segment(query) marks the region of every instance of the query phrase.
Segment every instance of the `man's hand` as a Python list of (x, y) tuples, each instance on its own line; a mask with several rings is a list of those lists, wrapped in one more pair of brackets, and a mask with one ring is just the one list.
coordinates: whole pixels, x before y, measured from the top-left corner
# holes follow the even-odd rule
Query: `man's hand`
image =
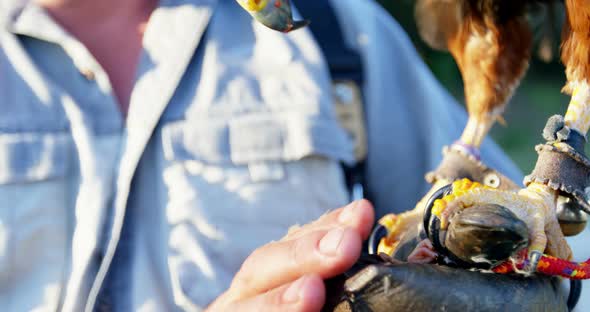
[(257, 249), (246, 259), (233, 281), (229, 289), (223, 294), (209, 307), (208, 311), (319, 311), (324, 304), (326, 291), (322, 280), (341, 274), (352, 266), (360, 255), (363, 241), (369, 236), (374, 220), (374, 212), (371, 204), (365, 200), (359, 200), (325, 215), (312, 223), (291, 229), (287, 235), (279, 241), (272, 242)]

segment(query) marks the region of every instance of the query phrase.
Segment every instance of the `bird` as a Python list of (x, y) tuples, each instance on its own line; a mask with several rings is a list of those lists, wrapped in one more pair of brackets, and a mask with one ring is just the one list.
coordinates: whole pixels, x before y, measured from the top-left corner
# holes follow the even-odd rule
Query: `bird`
[(425, 42), (435, 49), (449, 51), (457, 63), (463, 79), (466, 106), (469, 114), (469, 119), (457, 144), (476, 156), (479, 156), (479, 148), (490, 129), (496, 121), (501, 120), (505, 107), (527, 70), (531, 56), (532, 42), (532, 33), (525, 16), (529, 4), (538, 1), (514, 0), (418, 0), (415, 11), (418, 30)]
[[(434, 49), (450, 52), (459, 67), (464, 84), (465, 101), (468, 113), (468, 120), (460, 137), (450, 148), (476, 161), (480, 159), (480, 146), (494, 123), (500, 119), (507, 103), (527, 70), (531, 55), (532, 33), (525, 18), (528, 1), (518, 0), (416, 0), (415, 14), (418, 31), (423, 40)], [(433, 185), (431, 189), (418, 203), (413, 210), (397, 215), (387, 215), (379, 222), (388, 229), (388, 238), (383, 240), (378, 251), (390, 254), (395, 250), (404, 232), (418, 224), (422, 217), (424, 205), (436, 190), (452, 182), (446, 179), (438, 178), (432, 180)], [(446, 153), (445, 157), (453, 156)]]
[[(526, 69), (530, 56), (531, 34), (523, 17), (529, 4), (542, 2), (549, 3), (553, 1), (517, 1), (487, 0), (447, 1), (421, 0), (417, 7), (417, 14), (428, 17), (437, 22), (445, 21), (452, 24), (445, 29), (432, 29), (432, 24), (422, 24), (421, 33), (425, 40), (435, 47), (448, 49), (456, 60), (463, 76), (469, 119), (460, 143), (477, 147), (489, 129), (490, 125), (502, 110)], [(479, 187), (443, 198), (439, 214), (443, 228), (452, 220), (453, 216), (465, 209), (491, 204), (504, 206), (525, 222), (529, 230), (529, 271), (534, 271), (543, 253), (566, 260), (572, 259), (572, 252), (564, 237), (557, 214), (560, 197), (564, 196), (561, 187), (555, 187), (557, 181), (536, 180), (537, 167), (542, 169), (547, 160), (541, 158), (541, 148), (537, 166), (531, 175), (534, 179), (525, 179), (526, 186), (518, 190), (499, 190)], [(554, 116), (563, 121), (560, 132), (566, 138), (560, 139), (558, 135), (544, 134), (548, 147), (569, 155), (576, 152), (579, 158), (587, 159), (582, 148), (569, 145), (568, 133), (575, 132), (585, 139), (590, 127), (590, 0), (565, 0), (566, 17), (562, 30), (561, 59), (565, 67), (567, 81), (563, 91), (572, 97), (564, 117)], [(440, 11), (432, 11), (437, 5)], [(553, 162), (553, 167), (562, 165)], [(567, 132), (562, 131), (563, 126), (567, 128)]]
[[(496, 121), (502, 121), (502, 113), (528, 69), (533, 43), (533, 34), (526, 17), (529, 10), (535, 5), (553, 5), (553, 0), (417, 0), (415, 12), (418, 29), (423, 40), (433, 48), (449, 52), (455, 60), (461, 73), (464, 85), (465, 100), (468, 113), (468, 120), (460, 137), (450, 148), (479, 161), (481, 144)], [(533, 183), (525, 188), (498, 189), (493, 187), (481, 187), (465, 190), (455, 188), (448, 197), (444, 197), (442, 201), (447, 203), (438, 213), (443, 231), (464, 209), (478, 209), (491, 206), (504, 208), (526, 224), (529, 234), (527, 241), (531, 262), (530, 271), (535, 270), (538, 259), (544, 252), (566, 259), (571, 259), (571, 251), (559, 227), (555, 211), (558, 194), (544, 185)], [(431, 190), (418, 204), (414, 210), (398, 215), (387, 215), (379, 223), (388, 229), (388, 236), (382, 240), (378, 250), (390, 254), (394, 252), (404, 232), (420, 219), (424, 205), (436, 190), (453, 181), (435, 179)], [(564, 51), (561, 57), (578, 53), (580, 57), (588, 58), (588, 50), (579, 50), (575, 43), (568, 51), (568, 35), (564, 35)], [(581, 28), (570, 16), (570, 29)], [(466, 250), (466, 258), (481, 258), (480, 255), (470, 255)], [(484, 225), (486, 218), (480, 214), (477, 219)], [(518, 251), (520, 239), (511, 250)], [(576, 12), (583, 19), (589, 20), (587, 15)], [(568, 70), (573, 75), (581, 71), (575, 69)], [(494, 243), (482, 239), (483, 245)], [(461, 242), (456, 246), (465, 246), (467, 242)], [(568, 4), (577, 0), (565, 0)], [(563, 33), (568, 34), (566, 26)], [(478, 251), (483, 248), (471, 248)], [(478, 259), (485, 262), (490, 259)]]
[(236, 0), (253, 18), (262, 24), (274, 30), (286, 33), (299, 29), (306, 26), (310, 23), (308, 20), (299, 20), (295, 21), (293, 18), (292, 7), (290, 0)]
[[(559, 128), (560, 135), (546, 134), (547, 126), (543, 133), (547, 142), (544, 147), (562, 151), (559, 153), (578, 159), (581, 164), (590, 162), (584, 152), (583, 145), (590, 127), (590, 0), (565, 0), (565, 19), (562, 29), (561, 60), (564, 65), (567, 80), (562, 92), (572, 96), (564, 117), (555, 116), (549, 118), (548, 127), (554, 117), (564, 122)], [(563, 181), (544, 181), (526, 178), (526, 187), (516, 191), (490, 190), (480, 189), (466, 192), (465, 196), (459, 196), (449, 201), (452, 208), (441, 212), (442, 223), (448, 222), (453, 214), (474, 205), (491, 204), (499, 204), (509, 209), (528, 225), (530, 235), (529, 251), (533, 271), (542, 252), (567, 260), (572, 258), (572, 252), (564, 238), (564, 231), (560, 228), (557, 214), (560, 196), (576, 196), (575, 193), (565, 193), (561, 186), (555, 186)], [(537, 164), (531, 176), (538, 174), (537, 169), (547, 165), (547, 159), (542, 159), (542, 147)], [(573, 169), (560, 166), (570, 166), (553, 159), (549, 165), (567, 171)], [(582, 138), (582, 147), (571, 145), (570, 138), (577, 135)], [(588, 205), (587, 200), (582, 197), (580, 204)], [(516, 12), (521, 13), (521, 7), (516, 7)], [(469, 111), (470, 119), (473, 111)], [(500, 3), (504, 1), (490, 1)], [(561, 134), (566, 138), (559, 138)]]

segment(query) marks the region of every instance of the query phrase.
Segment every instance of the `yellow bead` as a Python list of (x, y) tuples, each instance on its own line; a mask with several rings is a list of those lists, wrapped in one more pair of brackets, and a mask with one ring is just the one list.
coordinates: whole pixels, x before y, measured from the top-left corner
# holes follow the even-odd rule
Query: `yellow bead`
[(240, 0), (239, 3), (244, 9), (250, 12), (258, 12), (262, 10), (267, 6), (268, 0)]
[(387, 254), (387, 255), (391, 256), (395, 250), (396, 246), (397, 248), (397, 243), (389, 244), (389, 242), (384, 238), (382, 238), (378, 246), (377, 251), (378, 254), (383, 253)]
[(547, 269), (550, 265), (548, 262), (544, 261), (541, 260), (538, 265), (539, 268), (543, 269)]

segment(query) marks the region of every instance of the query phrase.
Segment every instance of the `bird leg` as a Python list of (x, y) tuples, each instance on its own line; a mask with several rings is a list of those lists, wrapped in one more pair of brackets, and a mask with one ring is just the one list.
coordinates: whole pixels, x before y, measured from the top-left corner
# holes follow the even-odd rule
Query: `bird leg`
[(493, 121), (489, 118), (479, 119), (474, 117), (470, 117), (462, 134), (460, 139), (461, 143), (473, 146), (477, 148), (480, 147), (483, 141), (493, 124)]
[(569, 105), (568, 106), (564, 119), (566, 126), (573, 130), (575, 130), (585, 136), (590, 128), (590, 87), (587, 81), (579, 81), (569, 84), (574, 87)]
[(479, 149), (484, 140), (494, 123), (493, 118), (486, 116), (482, 118), (478, 118), (474, 116), (470, 116), (462, 134), (459, 141), (455, 142), (455, 147), (460, 149), (464, 152), (469, 154), (473, 156), (477, 159), (480, 159), (480, 154)]

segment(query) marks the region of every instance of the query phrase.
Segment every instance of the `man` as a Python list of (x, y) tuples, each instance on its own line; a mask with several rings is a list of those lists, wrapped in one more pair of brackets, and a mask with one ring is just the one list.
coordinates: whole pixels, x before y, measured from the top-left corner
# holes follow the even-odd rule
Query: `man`
[[(232, 0), (44, 0), (24, 1), (2, 0), (0, 49), (0, 304), (4, 311), (40, 310), (198, 310), (207, 307), (219, 311), (242, 310), (319, 310), (325, 297), (322, 280), (345, 271), (356, 259), (375, 217), (368, 201), (355, 202), (310, 223), (328, 211), (346, 204), (347, 198), (339, 162), (353, 163), (351, 143), (334, 116), (329, 75), (322, 55), (308, 30), (300, 30), (287, 35), (276, 33), (252, 21)], [(366, 177), (377, 215), (410, 209), (427, 188), (421, 176), (439, 162), (441, 147), (457, 138), (465, 122), (465, 114), (430, 74), (399, 27), (373, 0), (332, 0), (348, 43), (359, 52), (365, 65), (365, 104), (369, 144)], [(482, 151), (486, 162), (518, 179), (517, 169), (489, 142)], [(291, 225), (311, 223), (288, 231)]]

